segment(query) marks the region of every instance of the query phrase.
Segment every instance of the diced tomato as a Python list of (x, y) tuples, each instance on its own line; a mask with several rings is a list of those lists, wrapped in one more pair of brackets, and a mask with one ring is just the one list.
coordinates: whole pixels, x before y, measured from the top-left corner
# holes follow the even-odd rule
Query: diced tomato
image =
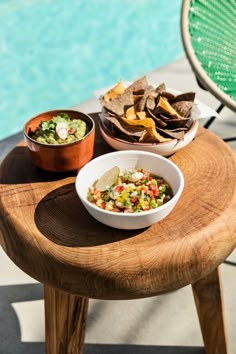
[(140, 191), (142, 191), (146, 192), (148, 189), (148, 187), (146, 186), (141, 186), (140, 189)]
[(94, 193), (94, 197), (95, 196), (100, 198), (101, 194), (101, 191), (97, 189), (95, 189)]
[(106, 206), (105, 202), (102, 202), (100, 206), (101, 206), (102, 209), (105, 209), (106, 207)]
[(154, 192), (152, 190), (148, 190), (147, 194), (151, 197), (152, 200), (154, 197)]
[(115, 192), (120, 192), (124, 190), (124, 186), (123, 185), (119, 185), (115, 187)]
[(138, 199), (137, 197), (133, 197), (130, 199), (132, 203), (136, 203)]
[(153, 194), (156, 198), (159, 194), (159, 190), (158, 187), (153, 184), (150, 184), (150, 188), (153, 192)]
[(157, 188), (153, 189), (153, 193), (154, 197), (160, 196), (159, 195), (159, 189), (156, 187)]

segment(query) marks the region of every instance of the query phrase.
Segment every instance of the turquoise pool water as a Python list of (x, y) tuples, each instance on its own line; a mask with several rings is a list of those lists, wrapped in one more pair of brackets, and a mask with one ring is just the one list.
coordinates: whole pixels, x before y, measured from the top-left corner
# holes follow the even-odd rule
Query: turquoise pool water
[(183, 55), (183, 51), (179, 27), (181, 0), (170, 1), (162, 0), (84, 0), (68, 2), (64, 0), (0, 0), (0, 77), (0, 140), (21, 131), (24, 123), (32, 116), (45, 110), (57, 108), (66, 108), (75, 105), (92, 96), (93, 91), (101, 87), (115, 83), (120, 79), (130, 80), (170, 62)]

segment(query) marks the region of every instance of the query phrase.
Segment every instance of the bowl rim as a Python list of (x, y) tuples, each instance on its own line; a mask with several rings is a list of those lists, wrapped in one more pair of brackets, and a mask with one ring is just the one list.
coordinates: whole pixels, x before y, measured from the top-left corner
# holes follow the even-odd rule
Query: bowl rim
[[(100, 212), (105, 215), (118, 216), (123, 218), (128, 216), (133, 218), (142, 217), (146, 216), (151, 215), (157, 212), (165, 209), (169, 206), (169, 202), (171, 202), (175, 204), (178, 200), (183, 191), (184, 187), (184, 177), (182, 172), (178, 166), (173, 162), (167, 158), (156, 154), (152, 152), (143, 151), (135, 150), (123, 150), (121, 151), (116, 151), (105, 154), (97, 157), (89, 161), (86, 165), (81, 168), (76, 177), (75, 183), (75, 187), (78, 195), (82, 202), (84, 203), (94, 210)], [(156, 159), (159, 159), (165, 161), (174, 168), (177, 173), (179, 177), (180, 183), (177, 191), (171, 199), (171, 200), (166, 203), (162, 205), (157, 208), (142, 212), (138, 213), (118, 213), (102, 209), (94, 205), (85, 198), (78, 193), (79, 185), (78, 181), (81, 174), (86, 168), (89, 165), (95, 164), (97, 161), (106, 159), (108, 154), (110, 156), (115, 154), (124, 155), (128, 155), (128, 154), (132, 155), (136, 154), (143, 155), (148, 155)]]
[[(79, 143), (86, 139), (94, 130), (95, 132), (95, 123), (92, 117), (86, 113), (79, 111), (71, 109), (55, 109), (46, 111), (43, 112), (38, 114), (31, 118), (24, 124), (23, 129), (23, 133), (24, 137), (31, 141), (32, 143), (46, 147), (55, 148), (61, 148), (74, 145)], [(32, 121), (42, 115), (50, 113), (54, 113), (52, 112), (60, 112), (64, 113), (64, 112), (69, 114), (70, 112), (77, 113), (78, 113), (85, 116), (89, 119), (92, 124), (92, 126), (86, 134), (79, 140), (73, 142), (62, 144), (50, 144), (39, 142), (33, 139), (27, 134), (26, 130), (26, 126)]]
[[(117, 142), (128, 145), (148, 147), (151, 146), (162, 146), (170, 144), (174, 144), (175, 145), (177, 144), (182, 141), (175, 138), (165, 142), (153, 143), (144, 143), (134, 142), (130, 142), (114, 136), (114, 134), (113, 136), (104, 125), (104, 124), (100, 118), (99, 119), (99, 128), (101, 131), (101, 132), (105, 134), (110, 138), (117, 141)], [(189, 135), (193, 130), (198, 128), (199, 122), (198, 120), (194, 120), (190, 128), (184, 135), (185, 136)]]

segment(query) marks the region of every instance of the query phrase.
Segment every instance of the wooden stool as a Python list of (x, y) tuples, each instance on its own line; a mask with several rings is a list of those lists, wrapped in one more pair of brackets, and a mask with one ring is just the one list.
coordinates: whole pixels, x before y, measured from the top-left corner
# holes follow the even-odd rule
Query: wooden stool
[[(104, 299), (137, 299), (165, 293), (191, 284), (197, 309), (206, 351), (207, 354), (227, 353), (224, 325), (224, 320), (218, 267), (233, 250), (236, 242), (236, 223), (235, 219), (236, 203), (236, 161), (235, 154), (222, 140), (203, 128), (199, 128), (197, 138), (186, 147), (169, 158), (181, 168), (185, 179), (185, 187), (179, 203), (167, 218), (147, 229), (130, 231), (112, 229), (94, 220), (87, 212), (76, 195), (74, 183), (76, 174), (55, 174), (42, 171), (32, 165), (27, 148), (23, 142), (14, 148), (4, 160), (0, 169), (0, 215), (2, 239), (1, 244), (7, 254), (23, 271), (45, 285), (46, 350), (48, 354), (82, 353), (84, 340), (86, 318), (89, 298)], [(95, 156), (111, 151), (101, 137), (97, 128)], [(97, 114), (91, 114), (97, 123)]]

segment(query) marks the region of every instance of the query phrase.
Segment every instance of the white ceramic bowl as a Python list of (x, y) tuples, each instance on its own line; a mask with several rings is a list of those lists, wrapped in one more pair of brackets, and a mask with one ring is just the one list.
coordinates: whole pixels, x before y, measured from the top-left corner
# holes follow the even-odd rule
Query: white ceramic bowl
[[(184, 178), (179, 168), (172, 162), (166, 158), (154, 153), (139, 151), (129, 150), (127, 151), (118, 151), (109, 153), (96, 158), (87, 163), (79, 172), (76, 178), (75, 186), (78, 196), (89, 213), (96, 219), (102, 223), (115, 228), (122, 229), (138, 229), (147, 227), (158, 222), (167, 216), (175, 206), (180, 197), (184, 187)], [(148, 171), (163, 177), (172, 187), (174, 195), (172, 199), (165, 204), (155, 209), (138, 213), (119, 213), (107, 211), (99, 208), (95, 206), (87, 200), (87, 195), (88, 189), (97, 179), (114, 166), (118, 166), (120, 169), (131, 168), (143, 168)]]
[(194, 120), (192, 127), (185, 133), (183, 140), (173, 139), (167, 142), (157, 143), (141, 143), (129, 142), (118, 138), (112, 135), (112, 133), (107, 129), (105, 127), (101, 121), (99, 121), (99, 127), (101, 134), (104, 139), (113, 149), (118, 150), (135, 150), (151, 152), (164, 156), (169, 156), (188, 145), (194, 138), (196, 134), (199, 125), (198, 120)]

